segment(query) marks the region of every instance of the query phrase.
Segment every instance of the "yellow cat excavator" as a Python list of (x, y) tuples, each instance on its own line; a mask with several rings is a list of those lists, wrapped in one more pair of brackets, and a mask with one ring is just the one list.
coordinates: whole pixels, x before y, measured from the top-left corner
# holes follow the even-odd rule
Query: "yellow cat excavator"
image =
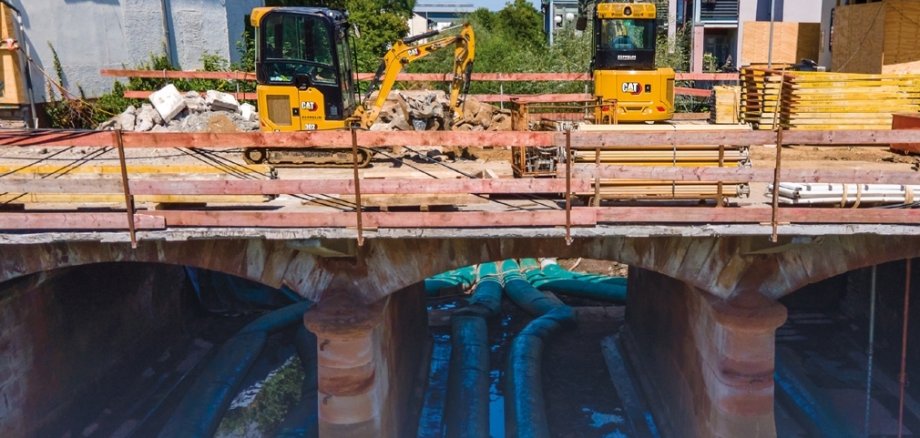
[(593, 36), (594, 54), (591, 68), (594, 81), (594, 95), (603, 102), (617, 102), (613, 104), (600, 104), (595, 113), (595, 122), (601, 124), (625, 122), (648, 122), (671, 120), (674, 110), (674, 89), (675, 71), (670, 68), (655, 68), (657, 29), (657, 11), (655, 3), (620, 2), (581, 0), (579, 4), (579, 13), (576, 29), (585, 30), (589, 11), (593, 4)]
[[(358, 100), (347, 12), (317, 7), (260, 7), (252, 10), (251, 23), (256, 30), (256, 60), (257, 91), (261, 130), (273, 132), (334, 130), (354, 127), (364, 129), (369, 128), (377, 118), (403, 66), (442, 48), (454, 46), (454, 54), (449, 104), (454, 117), (462, 117), (463, 97), (468, 90), (475, 52), (475, 36), (470, 24), (461, 25), (457, 34), (429, 40), (451, 30), (433, 31), (396, 41), (384, 56), (362, 101)], [(246, 148), (244, 157), (251, 163), (266, 163), (275, 165), (332, 167), (353, 165), (352, 150), (269, 148)], [(361, 148), (359, 152), (359, 166), (367, 166), (375, 152)]]

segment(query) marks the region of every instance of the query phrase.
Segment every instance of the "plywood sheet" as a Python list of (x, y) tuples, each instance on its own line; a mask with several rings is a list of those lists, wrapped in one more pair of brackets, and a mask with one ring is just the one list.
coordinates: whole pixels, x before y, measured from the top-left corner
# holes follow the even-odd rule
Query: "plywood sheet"
[(920, 2), (913, 0), (887, 0), (883, 3), (885, 8), (884, 35), (884, 50), (882, 54), (882, 62), (884, 66), (912, 63), (920, 60), (920, 24)]
[[(776, 22), (774, 26), (772, 60), (773, 64), (794, 64), (803, 59), (817, 60), (820, 44), (820, 23)], [(770, 22), (745, 22), (743, 26), (741, 62), (745, 65), (758, 64), (766, 64), (770, 55)]]
[(831, 38), (832, 70), (838, 72), (878, 74), (882, 72), (882, 53), (884, 49), (885, 3), (878, 2), (872, 3), (841, 6), (835, 8), (833, 33)]

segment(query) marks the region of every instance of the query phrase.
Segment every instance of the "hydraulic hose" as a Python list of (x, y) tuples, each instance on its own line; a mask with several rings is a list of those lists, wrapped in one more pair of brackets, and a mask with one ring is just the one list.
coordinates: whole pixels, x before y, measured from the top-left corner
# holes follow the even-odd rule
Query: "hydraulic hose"
[(479, 278), (468, 306), (455, 312), (451, 318), (451, 341), (452, 345), (448, 384), (447, 403), (445, 424), (447, 437), (478, 437), (489, 436), (489, 396), (490, 372), (488, 333), (486, 319), (498, 315), (501, 308), (502, 285), (495, 263), (488, 263), (479, 266), (477, 273)]
[(270, 333), (275, 332), (296, 323), (302, 323), (303, 314), (314, 304), (309, 301), (302, 301), (269, 313), (248, 324), (228, 341), (224, 343), (188, 391), (159, 435), (164, 438), (177, 437), (210, 437), (214, 435), (222, 417), (239, 388), (241, 383), (261, 352)]
[(545, 414), (545, 402), (542, 385), (542, 369), (541, 365), (544, 340), (561, 329), (573, 326), (575, 322), (575, 315), (572, 308), (565, 305), (553, 295), (544, 293), (533, 287), (520, 273), (519, 266), (512, 260), (504, 261), (502, 268), (505, 281), (505, 291), (511, 300), (526, 311), (538, 317), (532, 321), (516, 336), (511, 345), (506, 373), (505, 407), (506, 435), (512, 437), (540, 438), (550, 436), (548, 423)]

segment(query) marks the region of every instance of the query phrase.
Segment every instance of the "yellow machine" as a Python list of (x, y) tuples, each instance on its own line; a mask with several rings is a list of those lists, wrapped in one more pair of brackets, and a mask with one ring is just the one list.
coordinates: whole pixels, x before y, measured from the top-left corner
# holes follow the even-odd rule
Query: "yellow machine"
[[(655, 68), (657, 29), (657, 12), (655, 3), (629, 3), (595, 2), (593, 18), (593, 36), (594, 54), (592, 64), (594, 84), (594, 94), (601, 103), (595, 111), (595, 123), (608, 124), (626, 122), (649, 122), (671, 120), (674, 110), (674, 86), (675, 72), (670, 68)], [(587, 22), (586, 15), (590, 1), (581, 1), (578, 27), (583, 31)]]
[[(256, 29), (256, 66), (258, 103), (262, 131), (310, 131), (354, 128), (367, 129), (374, 123), (403, 66), (445, 47), (454, 46), (453, 76), (450, 91), (450, 106), (455, 118), (462, 116), (463, 98), (467, 91), (474, 58), (475, 35), (469, 24), (461, 26), (459, 34), (423, 42), (446, 31), (433, 31), (395, 42), (385, 55), (362, 102), (358, 102), (347, 12), (332, 9), (312, 7), (264, 7), (252, 9), (251, 22)], [(279, 148), (248, 148), (245, 153), (248, 162), (281, 165), (351, 166), (353, 162), (351, 150), (329, 150), (315, 151)], [(370, 163), (373, 150), (361, 149), (359, 160), (362, 167)]]

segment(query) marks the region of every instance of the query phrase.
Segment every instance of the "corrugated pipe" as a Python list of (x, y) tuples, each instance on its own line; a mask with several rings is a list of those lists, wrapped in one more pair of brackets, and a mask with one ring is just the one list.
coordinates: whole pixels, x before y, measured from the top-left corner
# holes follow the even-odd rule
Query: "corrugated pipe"
[(184, 397), (159, 435), (164, 438), (179, 437), (209, 437), (213, 436), (225, 411), (238, 391), (241, 383), (261, 352), (269, 334), (298, 323), (302, 324), (303, 314), (314, 304), (309, 301), (303, 301), (277, 310), (263, 316), (250, 323), (224, 344), (202, 372)]
[(529, 313), (540, 316), (527, 325), (512, 342), (506, 372), (505, 408), (506, 436), (534, 438), (549, 437), (549, 429), (545, 413), (545, 401), (542, 388), (542, 353), (545, 339), (562, 328), (570, 327), (575, 324), (575, 315), (572, 308), (565, 305), (553, 295), (544, 293), (536, 289), (521, 275), (518, 265), (512, 260), (504, 261), (502, 267), (506, 295), (519, 306)]
[(447, 405), (445, 423), (447, 437), (478, 437), (489, 436), (489, 398), (490, 372), (488, 333), (486, 319), (494, 317), (500, 313), (503, 286), (495, 263), (488, 263), (479, 266), (477, 272), (478, 280), (468, 306), (457, 311), (451, 317), (451, 355), (448, 379)]
[(424, 280), (425, 291), (427, 296), (435, 296), (457, 294), (466, 290), (476, 282), (476, 266), (470, 266), (435, 275)]
[(521, 266), (525, 271), (525, 277), (532, 285), (538, 289), (555, 293), (574, 296), (619, 304), (625, 304), (626, 300), (627, 286), (627, 278), (578, 273), (566, 270), (550, 259), (544, 259), (542, 265), (534, 259), (522, 259)]

